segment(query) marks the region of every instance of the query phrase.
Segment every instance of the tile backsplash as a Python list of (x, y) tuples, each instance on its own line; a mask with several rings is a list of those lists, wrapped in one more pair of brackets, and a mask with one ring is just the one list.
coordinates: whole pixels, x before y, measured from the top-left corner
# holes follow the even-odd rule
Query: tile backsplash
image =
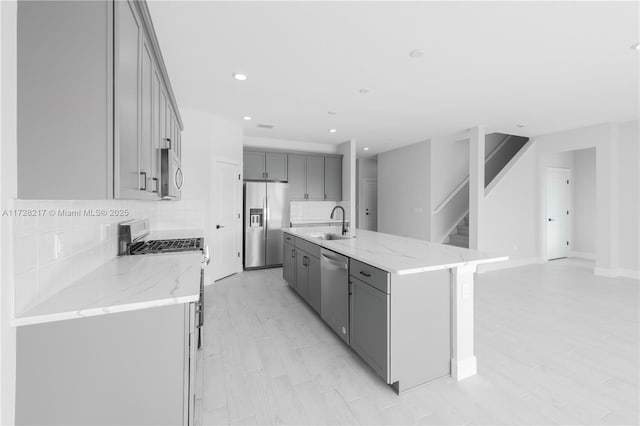
[[(194, 200), (163, 202), (124, 200), (78, 201), (15, 200), (13, 210), (22, 214), (12, 217), (14, 247), (15, 313), (18, 314), (33, 304), (45, 299), (98, 267), (117, 256), (117, 223), (131, 219), (148, 218), (152, 229), (205, 229), (204, 201)], [(34, 216), (23, 215), (27, 212)]]

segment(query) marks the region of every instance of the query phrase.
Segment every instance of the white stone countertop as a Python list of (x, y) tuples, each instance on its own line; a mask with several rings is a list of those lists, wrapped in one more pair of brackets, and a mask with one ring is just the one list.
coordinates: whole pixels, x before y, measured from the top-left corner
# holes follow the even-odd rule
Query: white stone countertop
[(27, 309), (13, 320), (13, 325), (18, 326), (34, 324), (156, 307), (195, 302), (199, 300), (200, 270), (203, 257), (200, 251), (176, 254), (161, 254), (122, 256), (114, 258), (59, 292)]
[(340, 234), (340, 227), (298, 227), (283, 229), (286, 232), (326, 248), (376, 267), (394, 274), (403, 275), (452, 268), (467, 265), (476, 265), (509, 260), (507, 256), (499, 256), (474, 250), (382, 233), (358, 229), (348, 234), (351, 238), (338, 240), (322, 240), (309, 235), (327, 232)]

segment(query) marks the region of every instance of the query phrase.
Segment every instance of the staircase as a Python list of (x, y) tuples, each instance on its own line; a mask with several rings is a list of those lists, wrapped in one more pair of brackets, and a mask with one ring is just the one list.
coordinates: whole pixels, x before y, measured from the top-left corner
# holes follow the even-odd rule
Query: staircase
[[(432, 222), (439, 218), (441, 225), (445, 219), (446, 229), (450, 229), (449, 233), (443, 232), (439, 237), (444, 244), (467, 248), (469, 247), (469, 217), (468, 208), (469, 186), (469, 176), (432, 212)], [(502, 138), (490, 151), (485, 158), (485, 194), (495, 185), (498, 175), (525, 145), (529, 139), (525, 137), (495, 133), (487, 136), (501, 137)], [(462, 218), (456, 223), (462, 215)]]
[(469, 218), (468, 213), (458, 224), (454, 230), (449, 236), (449, 240), (446, 244), (447, 244), (459, 247), (468, 248), (469, 246)]

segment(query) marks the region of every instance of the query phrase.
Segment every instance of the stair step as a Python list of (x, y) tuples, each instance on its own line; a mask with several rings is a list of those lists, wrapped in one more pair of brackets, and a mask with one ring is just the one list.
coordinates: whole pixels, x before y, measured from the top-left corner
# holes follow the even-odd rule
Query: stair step
[(468, 242), (467, 244), (463, 243), (455, 242), (449, 242), (445, 244), (449, 245), (464, 248), (468, 248)]
[(467, 225), (458, 225), (456, 229), (456, 233), (459, 235), (464, 235), (468, 237), (469, 233), (469, 226)]
[(469, 241), (468, 236), (458, 235), (454, 234), (449, 236), (450, 244), (463, 247), (468, 247), (469, 243)]

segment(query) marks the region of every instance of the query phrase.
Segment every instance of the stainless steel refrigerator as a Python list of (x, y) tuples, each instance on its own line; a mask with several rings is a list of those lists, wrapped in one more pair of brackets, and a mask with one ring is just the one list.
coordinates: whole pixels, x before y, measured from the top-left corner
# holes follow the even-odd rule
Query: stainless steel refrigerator
[(244, 182), (244, 265), (245, 269), (272, 267), (281, 266), (283, 262), (283, 233), (282, 229), (290, 226), (290, 212), (288, 184), (277, 182)]

